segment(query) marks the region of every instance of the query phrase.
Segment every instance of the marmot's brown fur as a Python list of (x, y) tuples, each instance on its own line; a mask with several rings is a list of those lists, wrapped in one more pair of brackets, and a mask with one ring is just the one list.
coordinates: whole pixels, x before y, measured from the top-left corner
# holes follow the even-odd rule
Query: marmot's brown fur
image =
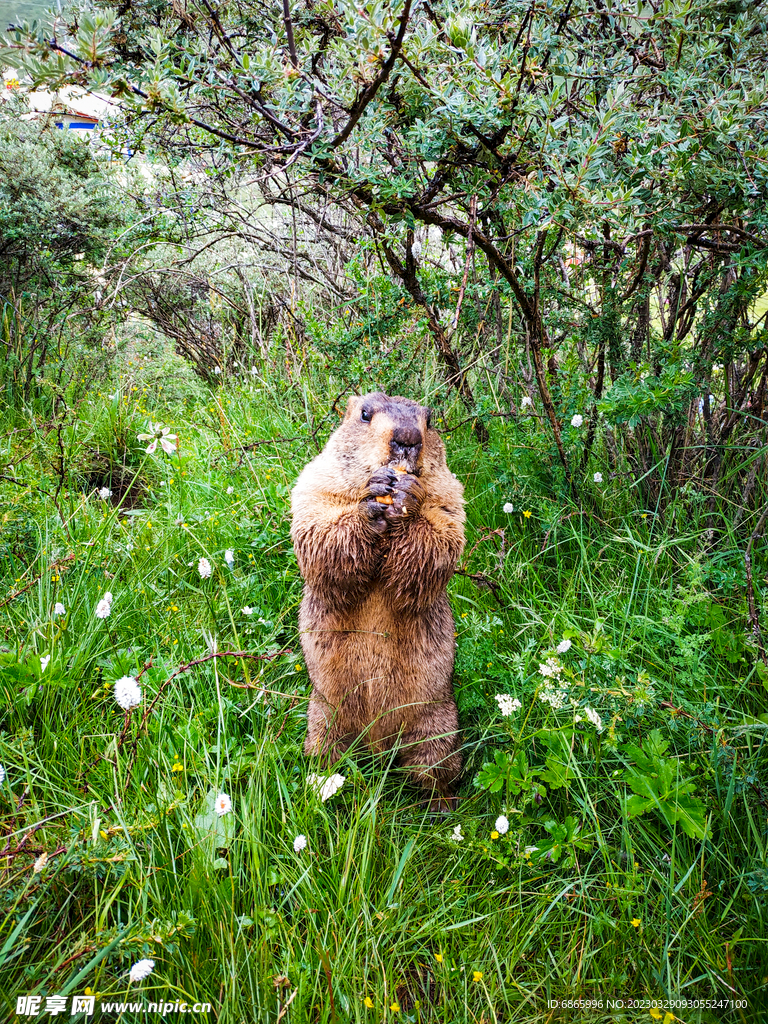
[(375, 393), (349, 399), (345, 417), (320, 455), (305, 467), (292, 492), (292, 538), (305, 585), (299, 617), (301, 641), (313, 687), (308, 712), (305, 753), (339, 755), (360, 734), (375, 751), (398, 746), (400, 762), (412, 769), (421, 784), (447, 798), (460, 769), (457, 711), (451, 681), (454, 658), (454, 622), (445, 590), (464, 547), (463, 487), (447, 468), (443, 443), (431, 424), (430, 410), (409, 399)]

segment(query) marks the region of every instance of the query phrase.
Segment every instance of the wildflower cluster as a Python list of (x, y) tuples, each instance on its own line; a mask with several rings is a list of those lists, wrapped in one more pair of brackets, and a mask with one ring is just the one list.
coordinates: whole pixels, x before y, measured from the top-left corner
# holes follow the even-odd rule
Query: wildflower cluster
[(113, 599), (112, 592), (106, 591), (101, 600), (97, 603), (96, 608), (94, 613), (97, 618), (101, 619), (105, 619), (109, 617), (111, 613), (111, 607)]
[(135, 677), (131, 676), (124, 676), (117, 680), (114, 687), (114, 694), (116, 702), (123, 710), (127, 711), (134, 707), (139, 705), (141, 701), (141, 689)]
[(508, 694), (498, 694), (494, 696), (499, 706), (500, 713), (505, 717), (512, 715), (522, 707), (521, 701)]

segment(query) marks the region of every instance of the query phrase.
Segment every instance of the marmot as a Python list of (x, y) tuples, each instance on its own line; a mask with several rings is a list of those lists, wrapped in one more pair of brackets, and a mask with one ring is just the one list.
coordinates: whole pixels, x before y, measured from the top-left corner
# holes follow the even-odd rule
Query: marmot
[(431, 424), (431, 410), (409, 399), (374, 393), (350, 398), (342, 424), (332, 435), (321, 454), (305, 467), (292, 492), (292, 539), (305, 585), (299, 616), (301, 640), (312, 685), (305, 753), (338, 756), (359, 735), (376, 751), (397, 746), (400, 763), (410, 768), (421, 785), (437, 793), (437, 806), (449, 798), (460, 769), (457, 710), (452, 685), (455, 642), (454, 621), (445, 590), (464, 547), (463, 486), (447, 468), (444, 445)]

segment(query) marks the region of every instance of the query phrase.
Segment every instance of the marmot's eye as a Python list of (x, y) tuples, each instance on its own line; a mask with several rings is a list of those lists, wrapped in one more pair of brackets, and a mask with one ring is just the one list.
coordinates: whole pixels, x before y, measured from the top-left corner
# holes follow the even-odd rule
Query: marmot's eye
[(361, 412), (361, 420), (365, 422), (370, 422), (372, 419), (372, 412), (364, 408)]

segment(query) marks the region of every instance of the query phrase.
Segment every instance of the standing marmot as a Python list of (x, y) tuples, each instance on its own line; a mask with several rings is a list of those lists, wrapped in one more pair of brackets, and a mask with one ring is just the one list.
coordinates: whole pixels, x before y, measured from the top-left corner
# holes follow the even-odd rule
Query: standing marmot
[(457, 711), (451, 681), (454, 658), (454, 622), (445, 589), (464, 547), (463, 487), (447, 468), (444, 445), (431, 424), (431, 411), (412, 400), (375, 393), (349, 399), (345, 417), (320, 455), (305, 467), (292, 492), (292, 538), (305, 585), (299, 617), (301, 641), (312, 683), (305, 753), (339, 755), (361, 733), (372, 749), (381, 750), (398, 744), (400, 762), (413, 769), (420, 783), (447, 798), (460, 769)]

